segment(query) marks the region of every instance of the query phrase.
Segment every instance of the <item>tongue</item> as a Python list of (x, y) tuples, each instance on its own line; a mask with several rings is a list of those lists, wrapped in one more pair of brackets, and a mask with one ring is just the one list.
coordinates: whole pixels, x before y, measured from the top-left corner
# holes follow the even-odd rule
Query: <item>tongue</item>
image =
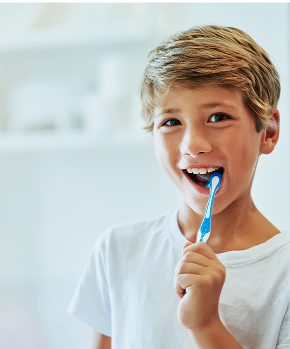
[(209, 183), (210, 178), (213, 173), (207, 173), (205, 174), (196, 174), (195, 177), (196, 183), (200, 185), (205, 186)]

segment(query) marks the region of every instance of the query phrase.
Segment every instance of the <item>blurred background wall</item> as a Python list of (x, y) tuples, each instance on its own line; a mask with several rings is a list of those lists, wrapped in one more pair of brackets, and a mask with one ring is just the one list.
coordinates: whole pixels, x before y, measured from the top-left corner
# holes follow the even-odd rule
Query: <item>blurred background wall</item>
[(246, 31), (269, 53), (281, 76), (282, 92), (279, 108), (281, 113), (281, 138), (273, 154), (261, 157), (253, 189), (254, 200), (263, 213), (281, 230), (290, 229), (290, 143), (289, 139), (290, 123), (290, 71), (290, 5), (285, 3), (107, 3), (0, 3), (0, 240), (0, 327), (1, 313), (19, 320), (24, 313), (33, 325), (34, 346), (28, 348), (77, 349), (89, 347), (91, 329), (66, 313), (66, 310), (90, 252), (100, 233), (110, 224), (157, 216), (167, 210), (178, 207), (180, 200), (177, 192), (160, 170), (154, 156), (150, 135), (143, 132), (138, 91), (147, 53), (169, 34), (197, 25), (212, 24), (234, 26)]

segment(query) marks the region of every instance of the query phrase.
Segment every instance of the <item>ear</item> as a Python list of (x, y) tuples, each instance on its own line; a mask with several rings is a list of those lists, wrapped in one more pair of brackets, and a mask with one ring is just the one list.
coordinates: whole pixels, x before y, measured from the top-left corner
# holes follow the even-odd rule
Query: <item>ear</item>
[(260, 153), (265, 154), (270, 154), (274, 149), (277, 143), (279, 138), (280, 124), (280, 115), (278, 109), (273, 109), (271, 113), (271, 116), (272, 124), (265, 129), (265, 130), (261, 131), (262, 135), (261, 136), (260, 149)]

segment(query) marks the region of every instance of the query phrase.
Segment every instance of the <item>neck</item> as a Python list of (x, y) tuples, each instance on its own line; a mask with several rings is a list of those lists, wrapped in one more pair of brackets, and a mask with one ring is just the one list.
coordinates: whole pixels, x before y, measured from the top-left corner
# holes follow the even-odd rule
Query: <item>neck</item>
[[(207, 243), (213, 250), (216, 253), (220, 253), (232, 250), (243, 250), (264, 242), (279, 232), (258, 210), (255, 205), (250, 194), (248, 194), (248, 197), (237, 200), (221, 212), (212, 216), (211, 233)], [(195, 243), (196, 239), (196, 235), (203, 218), (204, 217), (194, 212), (185, 202), (178, 214), (178, 221), (181, 232), (191, 242)]]

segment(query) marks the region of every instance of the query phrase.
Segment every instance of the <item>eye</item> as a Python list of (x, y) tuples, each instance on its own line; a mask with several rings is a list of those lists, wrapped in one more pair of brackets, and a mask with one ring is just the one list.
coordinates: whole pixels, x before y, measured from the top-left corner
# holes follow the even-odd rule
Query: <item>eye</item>
[(181, 125), (181, 122), (179, 120), (175, 119), (170, 119), (166, 121), (161, 125), (164, 126), (174, 126)]
[(230, 116), (224, 113), (216, 113), (214, 114), (210, 117), (209, 122), (219, 122), (224, 121), (228, 119), (233, 119)]

